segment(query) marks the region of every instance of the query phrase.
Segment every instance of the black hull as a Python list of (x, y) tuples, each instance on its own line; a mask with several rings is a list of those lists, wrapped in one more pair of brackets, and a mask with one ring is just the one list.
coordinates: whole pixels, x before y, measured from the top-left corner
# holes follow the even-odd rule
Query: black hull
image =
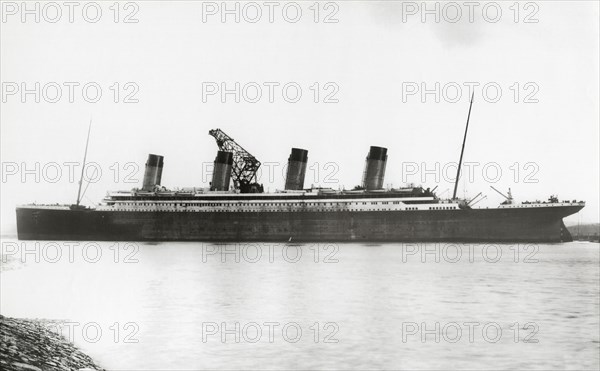
[(571, 237), (561, 219), (577, 212), (584, 206), (573, 205), (569, 206), (553, 206), (533, 208), (401, 211), (261, 212), (157, 212), (74, 210), (27, 207), (17, 208), (17, 221), (18, 239), (24, 240), (115, 241), (213, 241), (217, 242), (288, 241), (291, 237), (294, 242), (335, 242), (354, 241), (377, 242), (557, 242), (571, 241)]

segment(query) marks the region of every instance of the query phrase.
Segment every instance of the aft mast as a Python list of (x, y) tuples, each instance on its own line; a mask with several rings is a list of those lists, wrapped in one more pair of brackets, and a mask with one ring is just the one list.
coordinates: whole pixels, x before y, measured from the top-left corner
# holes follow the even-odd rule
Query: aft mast
[(466, 125), (463, 141), (462, 146), (460, 157), (458, 165), (457, 172), (454, 189), (453, 195), (452, 199), (455, 200), (456, 198), (458, 183), (459, 181), (461, 168), (463, 157), (468, 130), (469, 122), (471, 111), (474, 96), (474, 92), (473, 91), (471, 98), (469, 110)]

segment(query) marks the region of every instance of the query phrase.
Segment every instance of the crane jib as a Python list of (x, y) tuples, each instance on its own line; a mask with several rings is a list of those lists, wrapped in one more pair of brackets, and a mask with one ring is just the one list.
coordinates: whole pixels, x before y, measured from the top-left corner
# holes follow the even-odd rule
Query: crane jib
[(261, 163), (252, 155), (237, 143), (229, 136), (220, 129), (214, 129), (209, 131), (209, 135), (214, 137), (220, 150), (232, 153), (233, 158), (232, 175), (234, 187), (242, 193), (263, 193), (263, 187), (256, 182), (256, 175)]

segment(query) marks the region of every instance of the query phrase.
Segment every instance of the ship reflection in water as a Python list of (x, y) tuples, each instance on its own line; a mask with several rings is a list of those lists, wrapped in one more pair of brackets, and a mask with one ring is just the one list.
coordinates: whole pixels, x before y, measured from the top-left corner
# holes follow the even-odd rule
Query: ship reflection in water
[[(599, 368), (599, 244), (587, 243), (504, 245), (462, 244), (274, 244), (130, 243), (80, 243), (4, 240), (1, 313), (6, 316), (71, 320), (79, 325), (74, 327), (74, 342), (106, 369), (411, 369), (595, 369)], [(87, 341), (82, 334), (83, 325), (88, 324)], [(103, 332), (99, 338), (95, 334), (97, 327)]]

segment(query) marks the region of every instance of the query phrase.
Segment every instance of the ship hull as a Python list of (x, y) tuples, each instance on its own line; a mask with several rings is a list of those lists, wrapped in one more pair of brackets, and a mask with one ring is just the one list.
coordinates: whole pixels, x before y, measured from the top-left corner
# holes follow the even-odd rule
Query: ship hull
[(584, 206), (574, 205), (538, 208), (507, 208), (452, 210), (389, 211), (273, 212), (188, 212), (106, 211), (87, 209), (72, 210), (25, 207), (16, 209), (18, 238), (24, 240), (117, 241), (213, 241), (217, 242), (288, 241), (291, 237), (294, 242), (330, 241), (335, 242), (353, 241), (376, 242), (551, 242), (571, 241), (571, 237), (564, 226), (562, 218), (577, 212)]

